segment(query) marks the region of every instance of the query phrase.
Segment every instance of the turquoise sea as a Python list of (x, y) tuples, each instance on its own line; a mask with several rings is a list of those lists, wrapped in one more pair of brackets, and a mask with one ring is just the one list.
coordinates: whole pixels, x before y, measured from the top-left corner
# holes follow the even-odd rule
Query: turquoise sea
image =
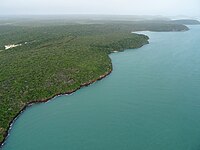
[(82, 88), (73, 94), (58, 97), (47, 103), (39, 104), (33, 106), (27, 109), (17, 120), (14, 124), (5, 145), (1, 150), (200, 150), (200, 26), (188, 26), (192, 30), (185, 32), (142, 32), (150, 37), (150, 44), (143, 46), (142, 48), (111, 54), (114, 70), (109, 76), (87, 87)]

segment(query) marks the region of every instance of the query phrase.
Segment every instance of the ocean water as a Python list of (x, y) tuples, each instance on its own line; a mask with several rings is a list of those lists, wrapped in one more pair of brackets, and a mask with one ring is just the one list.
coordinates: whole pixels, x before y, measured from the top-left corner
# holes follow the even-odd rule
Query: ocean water
[(35, 105), (24, 112), (15, 123), (5, 144), (2, 150), (199, 150), (200, 148), (200, 26), (189, 26), (191, 30), (186, 32), (167, 32), (169, 33), (142, 32), (150, 37), (150, 44), (138, 49), (128, 50), (124, 52), (111, 54), (114, 69), (111, 75), (102, 80), (82, 89), (71, 95), (58, 97), (48, 103)]

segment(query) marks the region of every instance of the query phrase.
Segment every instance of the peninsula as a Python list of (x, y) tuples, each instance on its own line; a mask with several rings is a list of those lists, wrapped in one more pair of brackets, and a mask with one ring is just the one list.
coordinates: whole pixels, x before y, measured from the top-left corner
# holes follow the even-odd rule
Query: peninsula
[[(7, 136), (10, 126), (15, 118), (28, 106), (34, 103), (45, 102), (57, 95), (71, 93), (83, 86), (86, 86), (108, 75), (112, 70), (112, 63), (109, 54), (113, 52), (142, 47), (144, 45), (149, 43), (146, 35), (131, 33), (135, 31), (153, 31), (157, 32), (166, 31), (186, 31), (190, 29), (178, 21), (177, 23), (173, 21), (124, 21), (118, 20), (112, 21), (108, 20), (72, 19), (32, 19), (35, 20), (19, 18), (17, 19), (6, 19), (0, 20), (0, 91), (0, 144), (2, 144)], [(15, 45), (6, 48), (9, 45)]]

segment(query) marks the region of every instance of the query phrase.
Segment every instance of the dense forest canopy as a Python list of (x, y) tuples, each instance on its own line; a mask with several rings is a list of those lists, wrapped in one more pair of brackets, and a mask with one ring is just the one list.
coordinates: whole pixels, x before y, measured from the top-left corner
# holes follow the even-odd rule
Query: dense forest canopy
[[(134, 31), (142, 31), (146, 30), (153, 31), (185, 31), (189, 28), (179, 23), (175, 23), (168, 20), (166, 21), (130, 21), (114, 20), (110, 21), (109, 19), (100, 20), (80, 19), (51, 19), (47, 20), (37, 19), (17, 19), (13, 18), (9, 20), (4, 18), (0, 20), (0, 109), (0, 142), (3, 141), (10, 123), (17, 114), (26, 106), (31, 102), (39, 101), (51, 98), (57, 94), (60, 94), (75, 90), (86, 83), (96, 80), (105, 74), (109, 73), (112, 69), (111, 60), (108, 55), (114, 51), (122, 51), (126, 49), (131, 49), (138, 48), (148, 43), (148, 37), (144, 35), (132, 33)], [(5, 49), (5, 46), (12, 47)]]

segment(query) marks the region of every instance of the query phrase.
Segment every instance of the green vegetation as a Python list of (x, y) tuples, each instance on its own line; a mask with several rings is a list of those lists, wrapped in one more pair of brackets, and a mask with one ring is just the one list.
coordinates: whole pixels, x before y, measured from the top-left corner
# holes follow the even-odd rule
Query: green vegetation
[[(25, 22), (15, 23), (7, 24), (7, 20), (3, 20), (0, 24), (0, 97), (0, 141), (3, 141), (5, 135), (9, 124), (18, 113), (23, 108), (29, 103), (33, 101), (41, 101), (52, 97), (59, 93), (65, 93), (77, 89), (83, 84), (97, 79), (101, 76), (111, 71), (112, 67), (111, 61), (108, 55), (109, 54), (114, 51), (122, 51), (125, 49), (137, 48), (149, 43), (148, 42), (148, 37), (144, 35), (134, 34), (130, 32), (135, 31), (147, 30), (156, 31), (177, 31), (188, 30), (187, 26), (174, 24), (167, 22), (147, 22), (143, 21), (139, 22), (105, 21), (84, 21), (88, 24), (81, 24), (70, 22), (68, 23), (59, 21), (55, 23), (52, 21), (36, 21), (36, 23)], [(4, 45), (21, 44), (21, 46), (5, 50)]]
[(180, 24), (191, 25), (199, 25), (200, 23), (198, 20), (187, 19), (184, 19), (180, 20), (173, 20), (172, 22), (176, 24)]

